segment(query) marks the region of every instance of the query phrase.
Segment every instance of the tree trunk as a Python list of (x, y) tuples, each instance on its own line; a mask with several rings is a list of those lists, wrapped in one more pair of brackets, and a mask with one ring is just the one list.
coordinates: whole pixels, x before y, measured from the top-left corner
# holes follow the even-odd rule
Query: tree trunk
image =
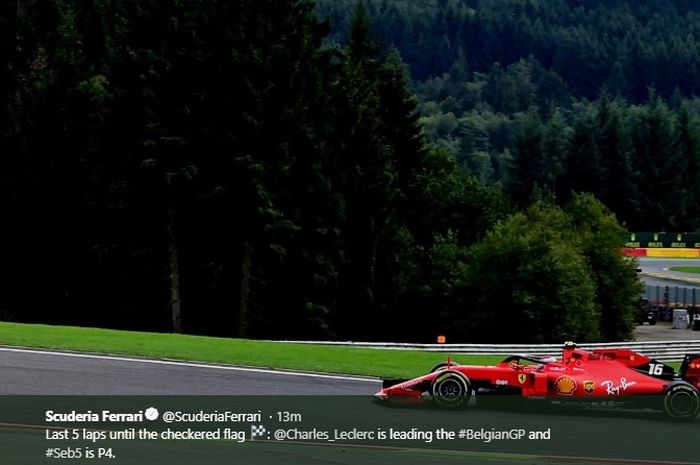
[(253, 249), (249, 238), (245, 238), (243, 246), (243, 257), (241, 265), (241, 274), (239, 300), (238, 311), (238, 319), (236, 331), (236, 336), (241, 338), (246, 337), (247, 327), (248, 302), (250, 290), (250, 273)]
[[(171, 192), (169, 192), (168, 209), (168, 220), (167, 228), (169, 248), (170, 293), (171, 297), (170, 303), (171, 311), (172, 333), (182, 333), (182, 313), (180, 293), (180, 275), (178, 249), (176, 243), (174, 229), (174, 223), (175, 209)], [(166, 177), (168, 184), (168, 190), (171, 191), (172, 179), (175, 173), (166, 173)]]

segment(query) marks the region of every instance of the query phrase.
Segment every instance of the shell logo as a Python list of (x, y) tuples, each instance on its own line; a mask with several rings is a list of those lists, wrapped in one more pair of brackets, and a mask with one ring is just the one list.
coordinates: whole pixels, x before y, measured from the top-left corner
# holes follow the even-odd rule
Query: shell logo
[(575, 380), (569, 376), (561, 376), (554, 382), (554, 387), (558, 395), (567, 396), (573, 395), (576, 390), (577, 384)]

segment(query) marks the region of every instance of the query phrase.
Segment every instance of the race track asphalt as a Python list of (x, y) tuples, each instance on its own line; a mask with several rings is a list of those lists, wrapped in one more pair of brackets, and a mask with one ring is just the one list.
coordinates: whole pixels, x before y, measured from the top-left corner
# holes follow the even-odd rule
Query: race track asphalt
[(382, 386), (378, 380), (347, 376), (320, 375), (249, 368), (135, 359), (94, 355), (27, 350), (0, 347), (0, 395), (14, 394), (21, 395), (281, 395), (372, 395)]
[[(696, 259), (676, 259), (654, 258), (639, 258), (639, 266), (644, 273), (649, 272), (655, 276), (650, 276), (643, 274), (640, 277), (645, 284), (649, 286), (674, 287), (682, 287), (700, 289), (699, 285), (691, 283), (673, 280), (672, 278), (699, 278), (697, 274), (670, 271), (669, 268), (679, 266), (700, 266), (700, 260)], [(658, 275), (662, 275), (672, 279), (664, 279)]]

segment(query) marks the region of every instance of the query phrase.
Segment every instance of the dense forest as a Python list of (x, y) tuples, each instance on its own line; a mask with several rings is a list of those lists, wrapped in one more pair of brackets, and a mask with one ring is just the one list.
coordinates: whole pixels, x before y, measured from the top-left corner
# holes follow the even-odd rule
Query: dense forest
[[(377, 35), (386, 44), (396, 45), (411, 71), (428, 142), (447, 148), (467, 171), (486, 183), (500, 182), (516, 203), (527, 202), (536, 184), (565, 202), (573, 191), (593, 192), (632, 230), (692, 231), (700, 227), (700, 147), (699, 143), (700, 79), (700, 3), (686, 0), (611, 1), (607, 0), (432, 0), (404, 1), (368, 0), (367, 5)], [(357, 0), (321, 0), (318, 10), (335, 25), (333, 39), (343, 41), (345, 25), (349, 22)]]
[[(571, 97), (595, 99), (603, 86), (626, 99), (636, 102), (645, 101), (649, 85), (655, 86), (664, 98), (670, 98), (677, 91), (682, 95), (700, 94), (700, 84), (696, 78), (700, 65), (697, 37), (700, 30), (700, 3), (690, 0), (365, 0), (378, 36), (385, 43), (395, 44), (410, 67), (416, 80), (424, 81), (441, 76), (457, 63), (463, 72), (491, 74), (529, 57), (536, 66), (532, 84), (550, 87), (538, 95), (559, 104)], [(357, 0), (319, 0), (319, 12), (334, 23), (333, 39), (342, 40), (345, 36), (345, 27), (351, 19)]]
[[(357, 1), (265, 0), (214, 1), (24, 0), (2, 4), (2, 60), (0, 219), (4, 227), (1, 319), (246, 337), (433, 341), (436, 334), (446, 334), (449, 341), (507, 341), (616, 340), (630, 338), (640, 291), (633, 265), (619, 255), (627, 224), (639, 228), (696, 228), (699, 129), (692, 77), (684, 68), (696, 62), (690, 45), (694, 23), (690, 2), (643, 2), (577, 2)], [(662, 41), (674, 66), (670, 91), (655, 61)], [(626, 33), (643, 40), (641, 49), (616, 49)], [(633, 66), (647, 66), (650, 74), (640, 75)]]

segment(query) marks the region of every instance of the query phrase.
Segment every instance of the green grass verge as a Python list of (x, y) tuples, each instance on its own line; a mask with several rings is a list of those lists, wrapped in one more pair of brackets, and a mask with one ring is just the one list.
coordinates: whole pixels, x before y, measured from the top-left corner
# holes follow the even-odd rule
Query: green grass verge
[(672, 271), (682, 272), (687, 273), (691, 273), (700, 274), (700, 267), (679, 266), (678, 267), (674, 267), (668, 268)]
[[(426, 373), (433, 365), (446, 360), (448, 354), (416, 351), (388, 350), (295, 344), (171, 334), (125, 331), (88, 328), (0, 322), (0, 344), (5, 345), (57, 349), (158, 358), (290, 369), (396, 378), (410, 378)], [(496, 364), (504, 356), (453, 355), (456, 362), (468, 364)]]

